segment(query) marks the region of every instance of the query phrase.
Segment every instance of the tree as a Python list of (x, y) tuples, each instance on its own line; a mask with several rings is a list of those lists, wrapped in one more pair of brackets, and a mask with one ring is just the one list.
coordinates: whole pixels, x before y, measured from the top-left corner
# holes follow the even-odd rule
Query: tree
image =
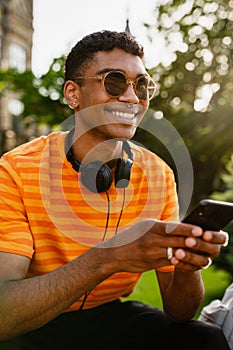
[(31, 115), (33, 122), (40, 124), (45, 123), (51, 127), (55, 127), (64, 121), (64, 119), (72, 114), (72, 111), (68, 108), (63, 95), (63, 90), (64, 80), (63, 73), (64, 55), (59, 58), (55, 58), (47, 73), (39, 78), (35, 76), (31, 71), (25, 71), (24, 73), (20, 73), (15, 69), (4, 70), (0, 71), (0, 96), (7, 94), (9, 90), (17, 93), (21, 102), (22, 102), (24, 107), (20, 116), (23, 119), (27, 118)]
[[(160, 111), (176, 128), (184, 140), (189, 150), (193, 164), (195, 178), (193, 198), (193, 205), (201, 198), (208, 196), (218, 188), (221, 174), (228, 159), (233, 152), (233, 145), (231, 133), (233, 126), (232, 110), (233, 106), (232, 90), (233, 86), (233, 68), (232, 64), (233, 50), (232, 32), (233, 28), (233, 2), (224, 0), (216, 1), (201, 0), (171, 1), (165, 0), (156, 7), (156, 20), (154, 25), (146, 24), (149, 34), (153, 40), (153, 31), (155, 27), (163, 37), (169, 47), (174, 50), (171, 56), (171, 61), (168, 66), (162, 62), (156, 67), (150, 70), (160, 85), (159, 95), (152, 101), (151, 107), (156, 111)], [(157, 143), (149, 145), (153, 151), (157, 151)], [(135, 136), (140, 140), (144, 136), (139, 133)], [(174, 43), (179, 43), (175, 49)]]

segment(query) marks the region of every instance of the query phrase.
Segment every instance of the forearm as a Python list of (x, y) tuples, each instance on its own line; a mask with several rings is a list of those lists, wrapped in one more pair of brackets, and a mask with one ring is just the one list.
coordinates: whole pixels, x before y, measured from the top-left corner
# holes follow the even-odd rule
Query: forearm
[(26, 333), (39, 327), (45, 324), (63, 312), (81, 296), (94, 287), (109, 276), (108, 268), (104, 262), (104, 250), (93, 248), (75, 260), (52, 272), (45, 275), (21, 280), (2, 282), (0, 289), (0, 339), (2, 340), (10, 338), (20, 334)]
[(175, 268), (173, 279), (167, 289), (163, 300), (164, 306), (164, 311), (174, 320), (178, 322), (184, 322), (191, 319), (194, 316), (204, 297), (204, 291), (203, 282), (199, 271), (191, 272), (186, 272)]

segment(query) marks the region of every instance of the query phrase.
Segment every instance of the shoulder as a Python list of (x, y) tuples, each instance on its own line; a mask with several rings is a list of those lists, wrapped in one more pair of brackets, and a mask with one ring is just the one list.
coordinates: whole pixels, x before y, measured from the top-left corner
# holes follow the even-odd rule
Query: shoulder
[(51, 155), (60, 154), (62, 148), (64, 150), (64, 143), (66, 132), (55, 132), (47, 135), (36, 138), (19, 146), (4, 154), (2, 156), (0, 160), (0, 169), (8, 172), (16, 175), (16, 173), (21, 173), (22, 169), (28, 169), (29, 173), (30, 171), (34, 172), (36, 168), (40, 167), (42, 162), (51, 159)]
[(163, 169), (165, 171), (172, 172), (172, 170), (169, 166), (163, 159), (153, 152), (144, 147), (138, 145), (133, 142), (130, 142), (130, 145), (135, 157), (135, 162), (144, 166), (146, 166), (153, 169), (158, 167)]
[(20, 145), (2, 155), (1, 160), (17, 160), (21, 158), (32, 158), (41, 155), (41, 154), (46, 148), (47, 147), (53, 144), (58, 142), (58, 140), (62, 135), (67, 133), (61, 132), (54, 132), (47, 135), (44, 135), (36, 138), (30, 141)]

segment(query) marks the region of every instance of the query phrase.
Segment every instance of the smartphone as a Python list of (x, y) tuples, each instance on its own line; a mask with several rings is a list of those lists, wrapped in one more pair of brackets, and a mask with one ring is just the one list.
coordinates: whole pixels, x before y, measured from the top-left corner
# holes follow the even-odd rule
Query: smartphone
[(204, 231), (207, 230), (218, 231), (222, 229), (229, 223), (233, 220), (233, 203), (208, 199), (204, 199), (199, 202), (198, 206), (187, 215), (181, 222), (193, 224), (201, 227)]

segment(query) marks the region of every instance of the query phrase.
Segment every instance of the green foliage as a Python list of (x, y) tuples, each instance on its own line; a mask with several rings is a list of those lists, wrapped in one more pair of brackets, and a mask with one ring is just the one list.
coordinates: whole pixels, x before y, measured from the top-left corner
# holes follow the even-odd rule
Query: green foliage
[(20, 100), (24, 104), (24, 109), (19, 117), (30, 120), (38, 124), (46, 124), (53, 127), (63, 122), (65, 118), (71, 115), (72, 111), (68, 108), (63, 96), (63, 89), (64, 81), (63, 72), (64, 56), (54, 59), (54, 60), (47, 73), (39, 78), (34, 76), (31, 71), (25, 71), (23, 74), (14, 69), (10, 69), (6, 71), (0, 71), (0, 96), (3, 96), (11, 91), (17, 92)]
[[(223, 247), (219, 256), (215, 259), (214, 263), (217, 268), (227, 270), (230, 275), (233, 281), (233, 220), (225, 229), (229, 234), (229, 243), (227, 247)], [(233, 202), (233, 154), (226, 165), (226, 171), (222, 174), (221, 178), (222, 182), (222, 192), (215, 192), (212, 194), (212, 198), (225, 201)]]
[[(181, 43), (176, 49), (170, 64), (166, 66), (163, 62), (150, 70), (160, 85), (160, 90), (157, 97), (152, 101), (151, 106), (155, 111), (159, 111), (173, 124), (180, 134), (189, 150), (192, 159), (195, 177), (195, 185), (193, 197), (193, 203), (204, 197), (208, 196), (218, 188), (220, 175), (225, 165), (225, 161), (233, 151), (233, 145), (231, 133), (233, 126), (232, 110), (233, 106), (232, 90), (233, 86), (233, 68), (232, 64), (233, 50), (232, 32), (233, 26), (233, 1), (216, 1), (199, 0), (187, 1), (169, 1), (163, 0), (157, 8), (154, 27), (158, 28), (161, 34), (165, 39), (168, 48), (174, 46), (177, 41)], [(136, 138), (139, 142), (143, 137), (145, 142), (154, 152), (159, 152), (167, 161), (167, 156), (164, 151), (156, 142), (150, 143), (150, 137), (137, 133)], [(153, 25), (147, 24), (148, 32), (152, 31)], [(152, 122), (151, 128), (156, 128), (156, 121)]]

